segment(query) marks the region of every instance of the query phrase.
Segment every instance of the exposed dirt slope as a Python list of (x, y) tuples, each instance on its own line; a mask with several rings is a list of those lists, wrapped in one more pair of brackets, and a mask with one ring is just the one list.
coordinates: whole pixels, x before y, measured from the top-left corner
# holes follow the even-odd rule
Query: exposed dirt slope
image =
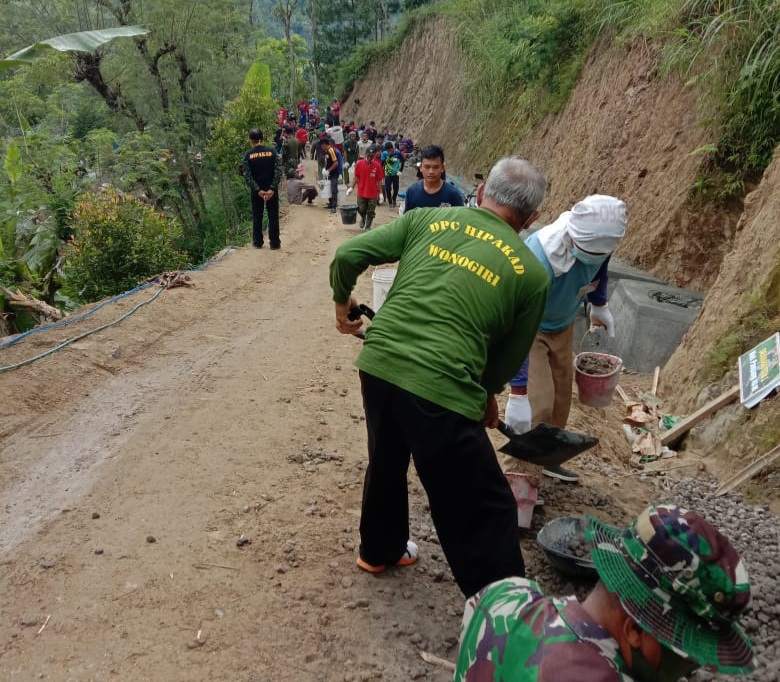
[(342, 110), (347, 118), (352, 118), (359, 124), (374, 121), (379, 130), (390, 129), (408, 134), (423, 144), (444, 143), (448, 162), (452, 168), (461, 168), (472, 159), (473, 149), (469, 136), (471, 118), (462, 86), (465, 75), (453, 42), (453, 34), (446, 19), (434, 19), (416, 27), (398, 51), (383, 64), (373, 67), (366, 77), (357, 81), (348, 99), (343, 103)]
[[(658, 51), (640, 40), (623, 47), (612, 46), (606, 38), (595, 46), (587, 60), (580, 79), (562, 113), (549, 116), (520, 141), (518, 137), (523, 127), (511, 110), (496, 113), (493, 126), (479, 145), (472, 144), (469, 108), (463, 94), (464, 71), (458, 57), (457, 42), (448, 23), (440, 18), (417, 30), (386, 63), (374, 66), (365, 78), (357, 82), (344, 108), (359, 122), (373, 121), (407, 133), (422, 144), (438, 143), (445, 147), (449, 170), (468, 178), (507, 153), (521, 153), (544, 171), (551, 185), (542, 213), (542, 221), (549, 221), (582, 197), (595, 192), (620, 196), (629, 207), (630, 229), (618, 252), (621, 257), (677, 285), (703, 290), (714, 281), (720, 261), (730, 247), (739, 214), (690, 207), (689, 196), (702, 159), (689, 153), (713, 139), (698, 123), (700, 93), (674, 76), (662, 78), (657, 71)], [(383, 87), (390, 77), (393, 87)]]
[[(780, 308), (780, 146), (758, 189), (746, 197), (745, 210), (739, 222), (733, 248), (724, 259), (715, 282), (709, 291), (699, 316), (664, 369), (662, 387), (680, 412), (690, 411), (715, 393), (728, 389), (738, 380), (736, 371), (730, 372), (718, 385), (702, 391), (711, 370), (709, 356), (722, 340), (740, 329), (757, 324), (756, 315), (763, 315), (763, 303), (771, 312), (748, 341), (755, 344), (780, 329), (780, 318), (775, 314)], [(714, 471), (728, 472), (758, 457), (780, 442), (780, 397), (774, 396), (749, 411), (737, 404), (723, 410), (705, 427), (696, 430), (689, 446), (713, 455)], [(780, 467), (775, 466), (766, 470), (753, 484), (752, 493), (756, 499), (777, 499), (780, 488)]]
[[(700, 125), (707, 96), (674, 76), (659, 75), (659, 48), (640, 39), (621, 47), (604, 38), (593, 47), (569, 101), (560, 113), (549, 116), (520, 140), (524, 125), (509, 108), (495, 115), (495, 124), (478, 146), (470, 142), (469, 111), (462, 92), (464, 79), (453, 30), (441, 19), (419, 28), (387, 63), (376, 66), (356, 85), (346, 107), (360, 99), (356, 121), (372, 119), (405, 131), (422, 144), (439, 143), (446, 149), (449, 170), (464, 176), (487, 169), (494, 160), (508, 153), (519, 153), (539, 165), (551, 182), (541, 215), (544, 223), (587, 194), (598, 192), (617, 195), (627, 201), (630, 227), (617, 254), (626, 260), (676, 285), (710, 291), (700, 319), (662, 375), (667, 412), (688, 415), (709, 381), (704, 370), (707, 353), (721, 340), (752, 296), (779, 297), (778, 248), (780, 241), (778, 162), (768, 171), (760, 190), (749, 196), (743, 216), (739, 207), (729, 211), (691, 202), (691, 191), (699, 172), (701, 157), (690, 153), (718, 136)], [(748, 413), (736, 405), (720, 413), (711, 427), (699, 429), (699, 440), (693, 439), (689, 445), (709, 457), (713, 469), (725, 476), (733, 473), (753, 457), (769, 449), (780, 440), (777, 398)], [(777, 499), (777, 485), (771, 479), (758, 487), (758, 497)], [(376, 87), (392, 73), (399, 87)], [(420, 65), (441, 65), (453, 78), (443, 78), (440, 70)], [(722, 383), (733, 384), (735, 376), (728, 376)], [(777, 319), (768, 327), (778, 329)]]

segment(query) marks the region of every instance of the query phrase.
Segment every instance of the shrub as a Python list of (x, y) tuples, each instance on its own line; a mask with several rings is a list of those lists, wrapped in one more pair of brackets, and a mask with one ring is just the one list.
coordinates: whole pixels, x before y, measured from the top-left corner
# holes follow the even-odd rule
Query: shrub
[(73, 238), (66, 251), (66, 260), (63, 272), (66, 291), (85, 301), (92, 301), (131, 289), (144, 279), (166, 270), (180, 269), (189, 265), (187, 255), (176, 248), (175, 243), (181, 236), (181, 229), (177, 222), (132, 196), (119, 194), (112, 189), (98, 194), (84, 195), (77, 203), (74, 211)]

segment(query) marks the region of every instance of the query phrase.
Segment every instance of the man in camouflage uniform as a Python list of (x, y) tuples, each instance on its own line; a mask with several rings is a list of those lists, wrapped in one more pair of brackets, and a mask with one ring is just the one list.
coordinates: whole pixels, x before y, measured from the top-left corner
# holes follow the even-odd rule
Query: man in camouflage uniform
[(455, 682), (529, 682), (533, 681), (560, 682), (675, 682), (703, 665), (728, 674), (744, 674), (756, 668), (751, 643), (737, 620), (750, 601), (750, 588), (745, 567), (729, 541), (698, 514), (673, 506), (660, 505), (647, 508), (624, 532), (588, 518), (586, 532), (600, 581), (582, 604), (574, 597), (546, 598), (536, 583), (517, 577), (492, 583), (466, 602)]

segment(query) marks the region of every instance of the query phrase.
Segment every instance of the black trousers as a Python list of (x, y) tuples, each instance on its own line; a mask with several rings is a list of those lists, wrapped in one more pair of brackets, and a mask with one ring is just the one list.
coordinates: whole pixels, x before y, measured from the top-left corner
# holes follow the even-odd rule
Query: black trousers
[(253, 218), (253, 245), (257, 247), (262, 246), (264, 241), (263, 236), (263, 215), (266, 208), (268, 213), (268, 235), (271, 247), (275, 248), (281, 246), (279, 228), (279, 203), (278, 192), (276, 189), (271, 198), (266, 201), (259, 197), (255, 191), (250, 192)]
[(360, 555), (372, 565), (393, 564), (403, 555), (409, 535), (407, 472), (411, 454), (418, 474), (428, 497), (431, 514), (441, 545), (458, 585), (468, 598), (491, 582), (507, 577), (526, 575), (520, 547), (516, 503), (484, 428), (481, 424), (412, 394), (388, 382), (361, 371), (360, 375), (368, 435), (369, 462), (365, 477), (360, 527), (361, 540)]
[(387, 175), (384, 180), (385, 184), (385, 188), (386, 198), (389, 204), (394, 205), (397, 199), (399, 191), (399, 175)]
[(338, 202), (338, 190), (341, 174), (336, 171), (332, 171), (329, 176), (329, 180), (331, 193), (331, 198), (329, 199), (328, 206), (330, 208), (337, 208)]

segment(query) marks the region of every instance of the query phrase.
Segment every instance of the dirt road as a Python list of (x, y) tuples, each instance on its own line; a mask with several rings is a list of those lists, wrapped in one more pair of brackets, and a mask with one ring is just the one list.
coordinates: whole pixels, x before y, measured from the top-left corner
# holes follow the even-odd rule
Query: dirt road
[[(282, 224), (282, 251), (238, 249), (191, 277), (195, 286), (170, 290), (119, 323), (32, 364), (0, 376), (0, 680), (242, 681), (451, 679), (450, 673), (419, 658), (422, 649), (454, 661), (462, 601), (436, 540), (419, 482), (410, 472), (413, 538), (419, 541), (422, 559), (417, 566), (373, 577), (356, 569), (355, 559), (365, 448), (365, 431), (354, 359), (359, 341), (336, 333), (326, 271), (335, 247), (346, 237), (359, 232), (318, 207), (298, 206)], [(575, 489), (550, 481), (542, 491), (549, 514), (599, 509), (603, 517), (618, 522), (643, 504), (644, 490), (633, 485), (629, 502), (620, 503), (620, 490), (607, 485), (601, 467), (619, 466), (604, 440), (589, 478)], [(0, 365), (15, 363), (116, 318), (155, 293), (149, 288), (105, 307), (79, 323), (37, 334), (0, 351)], [(531, 574), (544, 579), (542, 562), (530, 536), (523, 542)], [(370, 303), (371, 277), (363, 276), (357, 292)], [(378, 222), (390, 218), (390, 209), (381, 208)]]

